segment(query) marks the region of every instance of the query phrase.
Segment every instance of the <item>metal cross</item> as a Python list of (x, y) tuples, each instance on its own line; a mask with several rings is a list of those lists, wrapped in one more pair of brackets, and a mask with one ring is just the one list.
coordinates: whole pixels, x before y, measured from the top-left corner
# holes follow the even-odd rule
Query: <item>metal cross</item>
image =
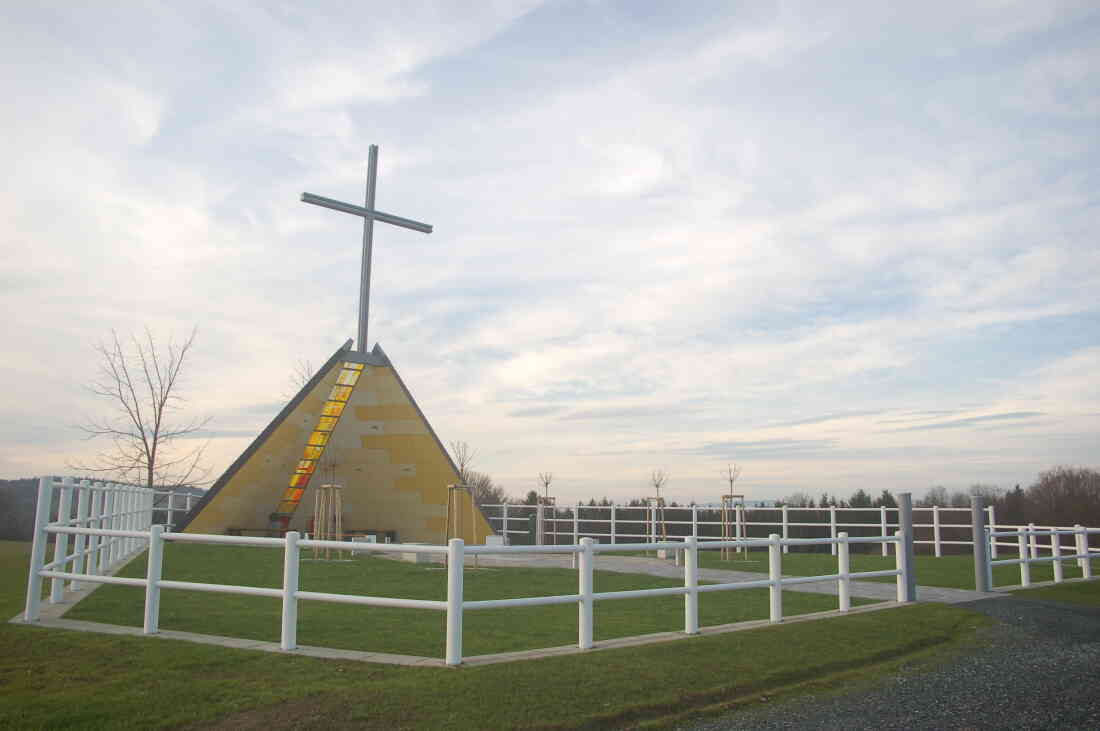
[(302, 193), (301, 201), (362, 217), (364, 221), (362, 244), (362, 253), (358, 333), (356, 348), (360, 353), (366, 353), (368, 346), (367, 333), (371, 269), (371, 260), (373, 237), (373, 222), (376, 220), (424, 233), (432, 233), (432, 225), (423, 223), (375, 210), (375, 199), (378, 151), (377, 145), (370, 145), (365, 200), (365, 206), (361, 207), (308, 193)]

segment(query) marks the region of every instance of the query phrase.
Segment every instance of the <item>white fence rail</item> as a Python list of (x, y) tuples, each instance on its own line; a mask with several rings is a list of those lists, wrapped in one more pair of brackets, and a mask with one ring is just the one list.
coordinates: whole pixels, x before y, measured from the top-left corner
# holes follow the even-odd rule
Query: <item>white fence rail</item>
[[(671, 532), (703, 541), (721, 540), (723, 523), (719, 520), (707, 520), (706, 517), (720, 514), (721, 506), (709, 505), (663, 507), (664, 519), (660, 520), (657, 507), (616, 505), (595, 506), (582, 504), (561, 506), (497, 504), (482, 506), (494, 528), (503, 536), (531, 536), (530, 520), (546, 527), (542, 532), (534, 531), (535, 536), (545, 535), (545, 543), (554, 544), (560, 541), (577, 544), (583, 536), (613, 543), (656, 540), (662, 522)], [(874, 531), (880, 537), (888, 537), (892, 531), (900, 529), (899, 507), (862, 508), (840, 507), (816, 508), (788, 506), (768, 507), (736, 506), (727, 525), (735, 538), (749, 537), (750, 532), (769, 533), (774, 530), (784, 538), (790, 537), (792, 528), (809, 529), (835, 540), (841, 531)], [(942, 555), (944, 545), (973, 545), (969, 507), (933, 507), (914, 507), (914, 544), (932, 545), (937, 557)], [(994, 506), (986, 506), (987, 524), (995, 525)], [(991, 547), (995, 558), (999, 547), (1009, 547), (1015, 544), (999, 543)], [(887, 543), (882, 543), (882, 555), (887, 555)], [(830, 552), (835, 556), (838, 550), (834, 542)], [(806, 521), (807, 515), (821, 519)], [(916, 522), (922, 516), (926, 522)]]
[[(166, 532), (163, 525), (150, 525), (151, 494), (138, 488), (119, 486), (90, 487), (63, 481), (57, 518), (50, 521), (52, 480), (44, 477), (39, 483), (39, 498), (24, 620), (31, 623), (40, 620), (41, 580), (52, 579), (55, 593), (64, 581), (118, 584), (145, 587), (143, 633), (158, 632), (161, 589), (176, 589), (272, 597), (282, 599), (280, 645), (285, 651), (297, 647), (297, 617), (299, 601), (319, 601), (439, 611), (446, 613), (445, 664), (462, 664), (463, 613), (487, 609), (576, 603), (578, 607), (578, 648), (592, 649), (594, 628), (593, 605), (599, 601), (672, 595), (684, 597), (684, 634), (699, 633), (699, 593), (768, 587), (770, 622), (783, 621), (782, 590), (784, 586), (821, 581), (837, 582), (839, 612), (850, 610), (851, 580), (895, 575), (898, 601), (913, 601), (912, 579), (905, 534), (900, 531), (891, 536), (851, 537), (843, 531), (834, 538), (785, 539), (774, 533), (767, 538), (707, 542), (704, 547), (692, 536), (681, 542), (599, 544), (585, 536), (577, 544), (550, 546), (466, 546), (461, 539), (452, 539), (447, 546), (400, 544), (370, 544), (371, 552), (423, 553), (444, 556), (447, 567), (446, 601), (438, 601), (303, 591), (298, 584), (301, 548), (324, 548), (356, 551), (365, 548), (362, 543), (309, 540), (292, 531), (282, 538), (226, 536)], [(502, 555), (534, 552), (571, 553), (577, 555), (578, 589), (576, 594), (470, 601), (464, 599), (463, 583), (465, 555)], [(165, 542), (177, 542), (283, 548), (284, 571), (282, 588), (272, 588), (176, 581), (163, 578), (163, 551)], [(677, 587), (610, 592), (595, 592), (593, 574), (596, 554), (639, 550), (683, 551), (684, 585)], [(719, 548), (767, 548), (770, 557), (767, 579), (700, 585), (698, 551)], [(782, 577), (781, 552), (790, 545), (834, 545), (838, 556), (836, 573), (821, 576)], [(864, 572), (851, 572), (850, 545), (860, 543), (894, 545), (895, 569)], [(105, 575), (105, 568), (114, 566), (148, 546), (147, 577), (127, 578)], [(91, 508), (72, 519), (67, 502), (75, 491), (84, 497), (78, 502)], [(56, 536), (56, 559), (47, 564), (44, 555), (49, 535)], [(75, 536), (77, 549), (69, 555), (67, 537)], [(98, 489), (104, 496), (100, 504), (90, 497)]]
[[(1072, 528), (1030, 527), (1009, 531), (988, 531), (990, 546), (1002, 538), (1012, 539), (1018, 553), (1018, 558), (994, 560), (990, 558), (986, 563), (986, 581), (990, 589), (994, 587), (992, 570), (994, 566), (1019, 565), (1021, 587), (1031, 586), (1031, 565), (1051, 563), (1054, 583), (1061, 583), (1065, 580), (1063, 561), (1075, 561), (1084, 579), (1092, 579), (1091, 559), (1100, 556), (1097, 550), (1090, 548), (1090, 536), (1100, 535), (1100, 529), (1077, 525)], [(1064, 539), (1068, 539), (1069, 545), (1063, 545)], [(1044, 551), (1050, 555), (1042, 555)]]
[(163, 524), (169, 529), (173, 529), (177, 524), (177, 518), (190, 512), (193, 507), (202, 496), (190, 493), (167, 490), (156, 490), (152, 508), (154, 512), (163, 514)]
[[(154, 512), (181, 501), (183, 495), (123, 484), (71, 478), (41, 477), (39, 483), (32, 550), (31, 566), (40, 566), (40, 571), (29, 574), (25, 612), (37, 614), (42, 592), (42, 579), (50, 579), (49, 603), (54, 604), (62, 601), (66, 587), (73, 592), (83, 590), (82, 582), (91, 583), (101, 576), (104, 583), (125, 583), (129, 581), (106, 576), (146, 547), (149, 529), (153, 524)], [(54, 535), (54, 553), (50, 563), (45, 563), (49, 534)], [(43, 521), (50, 526), (48, 532), (42, 529)]]
[[(42, 579), (51, 578), (49, 603), (62, 602), (66, 581), (71, 582), (71, 590), (82, 590), (81, 582), (102, 578), (145, 547), (145, 537), (150, 525), (153, 496), (151, 491), (130, 486), (64, 478), (56, 484), (53, 477), (42, 477), (39, 482), (31, 560), (25, 611), (26, 616), (37, 616), (42, 593)], [(55, 536), (53, 561), (45, 563), (48, 539), (46, 524)], [(54, 490), (57, 490), (57, 508), (52, 520)]]

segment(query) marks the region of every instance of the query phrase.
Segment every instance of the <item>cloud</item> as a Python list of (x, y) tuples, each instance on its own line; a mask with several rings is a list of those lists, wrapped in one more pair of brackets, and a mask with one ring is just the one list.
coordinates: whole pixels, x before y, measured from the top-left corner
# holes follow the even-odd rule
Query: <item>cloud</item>
[(985, 424), (992, 422), (1012, 421), (1017, 423), (1035, 420), (1045, 415), (1043, 412), (1010, 412), (1005, 413), (985, 415), (929, 424), (919, 425), (893, 430), (902, 432), (915, 431), (959, 428)]
[(884, 413), (885, 409), (876, 409), (872, 410), (867, 410), (835, 413), (778, 423), (773, 426), (782, 427), (800, 426), (818, 424), (833, 421), (849, 419), (864, 416), (871, 416)]
[(652, 461), (678, 475), (675, 490), (706, 492), (721, 459), (750, 459), (746, 488), (764, 492), (811, 484), (837, 493), (868, 482), (1024, 481), (1057, 458), (1087, 464), (1096, 432), (1100, 254), (1095, 245), (1097, 51), (1086, 41), (1096, 22), (1087, 3), (810, 7), (764, 6), (625, 11), (613, 5), (488, 3), (474, 9), (416, 2), (366, 10), (328, 4), (102, 8), (18, 7), (0, 35), (0, 87), (13, 102), (0, 111), (7, 186), (0, 200), (0, 299), (8, 348), (0, 359), (0, 413), (10, 438), (0, 445), (0, 471), (60, 470), (65, 454), (89, 448), (45, 415), (100, 409), (81, 390), (90, 344), (110, 330), (201, 331), (185, 390), (195, 413), (213, 415), (211, 455), (224, 467), (277, 410), (296, 360), (324, 360), (355, 329), (361, 223), (298, 203), (302, 190), (347, 200), (361, 200), (367, 144), (382, 144), (378, 207), (434, 223), (430, 237), (379, 225), (375, 237), (371, 326), (441, 435), (478, 446), (485, 470), (519, 487), (558, 460), (570, 466), (562, 490), (632, 489)]

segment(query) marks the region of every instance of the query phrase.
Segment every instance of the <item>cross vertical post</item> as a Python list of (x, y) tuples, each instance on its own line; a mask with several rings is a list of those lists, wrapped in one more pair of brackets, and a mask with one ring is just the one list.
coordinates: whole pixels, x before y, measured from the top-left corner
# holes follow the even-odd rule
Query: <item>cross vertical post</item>
[(377, 220), (397, 226), (425, 233), (432, 233), (432, 226), (424, 223), (379, 211), (375, 209), (378, 151), (377, 145), (370, 145), (369, 152), (367, 179), (365, 195), (365, 206), (362, 207), (309, 193), (303, 193), (300, 199), (304, 202), (361, 217), (364, 221), (362, 241), (362, 251), (359, 314), (356, 349), (357, 352), (366, 353), (368, 349), (368, 323), (371, 265), (373, 242), (373, 222)]
[[(373, 217), (364, 215), (363, 224), (359, 315), (357, 338), (357, 350), (362, 353), (366, 353), (368, 346), (368, 324), (371, 265), (373, 238)], [(376, 193), (378, 146), (372, 144), (369, 148), (368, 169), (365, 196), (365, 209), (374, 211)]]

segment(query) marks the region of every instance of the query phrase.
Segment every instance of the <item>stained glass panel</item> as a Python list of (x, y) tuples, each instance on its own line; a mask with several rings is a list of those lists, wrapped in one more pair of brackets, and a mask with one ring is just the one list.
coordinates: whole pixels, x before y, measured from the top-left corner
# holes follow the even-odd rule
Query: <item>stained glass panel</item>
[(328, 416), (339, 417), (346, 403), (330, 401), (325, 404), (322, 413), (323, 415)]
[[(307, 443), (312, 446), (322, 447), (326, 445), (330, 435), (328, 432), (323, 432), (313, 431)], [(317, 457), (312, 456), (307, 452), (305, 455), (306, 458), (315, 459), (319, 459), (319, 453)]]
[(352, 390), (352, 386), (346, 386), (339, 385), (334, 386), (330, 394), (329, 400), (340, 401), (347, 401), (350, 396)]
[(352, 386), (356, 385), (358, 379), (361, 374), (357, 371), (344, 370), (339, 375), (336, 382), (341, 385)]
[(330, 432), (334, 429), (337, 420), (332, 417), (323, 417), (318, 420), (317, 431), (323, 431)]

